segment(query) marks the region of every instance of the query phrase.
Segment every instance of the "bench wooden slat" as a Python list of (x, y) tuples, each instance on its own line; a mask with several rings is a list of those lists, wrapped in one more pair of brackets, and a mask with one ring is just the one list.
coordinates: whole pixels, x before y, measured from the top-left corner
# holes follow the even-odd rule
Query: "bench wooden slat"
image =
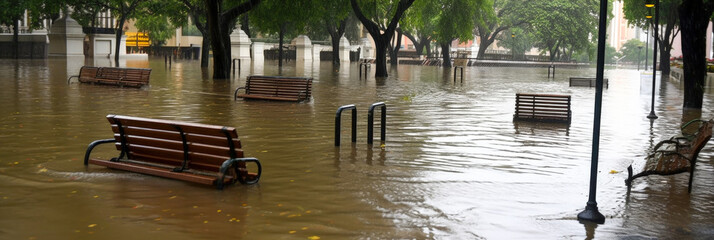
[[(108, 115), (107, 118), (112, 128), (115, 148), (123, 153), (116, 162), (96, 159), (90, 162), (115, 168), (150, 174), (164, 177), (168, 177), (214, 185), (215, 180), (220, 178), (221, 167), (228, 163), (237, 169), (242, 177), (246, 177), (246, 182), (253, 183), (259, 179), (259, 173), (251, 174), (247, 170), (245, 161), (251, 161), (256, 163), (260, 172), (261, 167), (255, 158), (243, 159), (243, 154), (235, 128), (221, 126), (144, 118), (113, 115)], [(237, 176), (235, 171), (225, 173), (233, 176), (227, 182), (235, 182)], [(200, 171), (203, 175), (199, 177), (189, 175), (196, 171)], [(186, 172), (174, 173), (173, 169), (179, 169)], [(220, 189), (223, 185), (217, 185)], [(101, 142), (106, 143), (106, 139)], [(85, 159), (85, 163), (90, 161)], [(211, 176), (202, 176), (206, 174)], [(92, 147), (87, 151), (91, 151)]]
[[(166, 171), (166, 169), (158, 167), (154, 167), (146, 165), (128, 163), (120, 162), (113, 162), (108, 160), (98, 159), (89, 159), (90, 163), (92, 164), (109, 167), (110, 168), (123, 170), (135, 172), (157, 176), (181, 180), (202, 184), (209, 185), (213, 185), (216, 179), (215, 177), (189, 173), (181, 172), (176, 172)], [(225, 183), (229, 183), (233, 179), (227, 177), (224, 181)]]
[(127, 68), (105, 67), (97, 67), (83, 66), (80, 70), (79, 81), (83, 83), (91, 83), (122, 86), (135, 87), (141, 87), (149, 83), (150, 77), (151, 69), (137, 68)]
[(516, 102), (514, 120), (552, 121), (553, 122), (563, 122), (570, 123), (571, 117), (570, 106), (571, 108), (570, 100), (571, 100), (569, 95), (537, 94), (516, 93)]
[(287, 77), (273, 76), (249, 76), (246, 81), (245, 89), (245, 93), (239, 94), (237, 88), (234, 94), (235, 99), (236, 98), (272, 100), (289, 101), (296, 101), (309, 100), (311, 96), (312, 78)]

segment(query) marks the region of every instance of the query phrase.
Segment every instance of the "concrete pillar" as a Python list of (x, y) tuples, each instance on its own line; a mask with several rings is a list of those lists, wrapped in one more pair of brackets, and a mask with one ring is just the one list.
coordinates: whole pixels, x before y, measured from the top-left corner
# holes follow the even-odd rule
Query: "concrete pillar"
[(252, 47), (253, 61), (263, 61), (264, 59), (264, 53), (265, 43), (261, 42), (253, 42), (252, 45)]
[(311, 61), (313, 53), (312, 52), (312, 44), (309, 38), (305, 35), (299, 35), (298, 37), (292, 40), (291, 44), (295, 46), (296, 48), (296, 59), (297, 61), (302, 60), (307, 60)]
[(250, 53), (251, 41), (245, 32), (237, 26), (237, 27), (230, 36), (231, 46), (231, 57), (233, 58), (246, 59), (250, 59)]
[(314, 44), (313, 47), (312, 51), (313, 57), (312, 55), (313, 61), (319, 62), (321, 60), (320, 57), (320, 53), (322, 50), (322, 45), (318, 44)]
[(360, 54), (361, 58), (374, 58), (372, 52), (373, 47), (372, 46), (368, 38), (362, 38), (361, 40), (360, 38), (359, 44), (361, 49), (361, 53)]
[(85, 35), (82, 31), (82, 27), (77, 22), (77, 21), (68, 16), (65, 16), (55, 21), (51, 28), (51, 32), (48, 36), (50, 42), (49, 47), (49, 56), (83, 56), (84, 44), (84, 39)]
[(341, 62), (349, 62), (350, 60), (350, 51), (351, 47), (349, 42), (344, 36), (340, 38), (339, 56)]

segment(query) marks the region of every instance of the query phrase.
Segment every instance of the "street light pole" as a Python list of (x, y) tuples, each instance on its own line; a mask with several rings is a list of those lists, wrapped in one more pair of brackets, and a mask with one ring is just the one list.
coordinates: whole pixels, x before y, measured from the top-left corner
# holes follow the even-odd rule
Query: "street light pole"
[[(657, 39), (658, 35), (658, 29), (659, 7), (659, 0), (655, 0), (654, 5), (655, 10), (654, 19), (654, 24), (653, 29), (654, 27), (653, 60), (653, 66), (652, 87), (651, 106), (651, 110), (647, 118), (652, 119), (656, 119), (658, 118), (655, 112), (654, 108), (655, 98), (656, 74), (657, 59), (658, 43)], [(646, 7), (652, 7), (652, 4), (647, 4)]]
[(599, 143), (603, 86), (604, 68), (606, 33), (606, 22), (608, 14), (607, 8), (608, 4), (608, 0), (600, 0), (599, 26), (598, 33), (597, 58), (596, 81), (596, 89), (594, 113), (593, 140), (592, 147), (590, 180), (588, 201), (585, 209), (577, 215), (578, 221), (586, 221), (601, 224), (605, 223), (605, 216), (598, 211), (596, 199), (596, 194), (598, 166)]
[(512, 60), (515, 60), (515, 45), (516, 47), (515, 38), (515, 34), (511, 34), (512, 40), (512, 49), (511, 47), (512, 53)]
[(648, 58), (649, 40), (649, 31), (647, 30), (645, 30), (646, 36), (645, 54), (645, 70), (643, 71), (647, 71), (648, 69)]
[(638, 50), (637, 65), (637, 69), (638, 73), (640, 69), (640, 57), (641, 51), (643, 47), (642, 46), (638, 46)]

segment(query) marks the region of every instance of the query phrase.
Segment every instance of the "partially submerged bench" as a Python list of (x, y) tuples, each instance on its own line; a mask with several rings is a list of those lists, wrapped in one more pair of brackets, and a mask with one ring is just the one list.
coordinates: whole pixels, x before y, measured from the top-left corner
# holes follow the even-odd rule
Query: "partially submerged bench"
[[(234, 93), (234, 99), (240, 98), (249, 99), (273, 100), (284, 101), (297, 101), (295, 102), (310, 100), (312, 83), (313, 78), (293, 77), (271, 76), (249, 76), (244, 87), (237, 88)], [(244, 89), (244, 93), (238, 94), (240, 89)]]
[[(596, 78), (580, 77), (570, 77), (569, 80), (569, 86), (573, 86), (592, 87), (596, 87)], [(603, 87), (608, 88), (609, 88), (609, 82), (607, 78), (606, 78), (604, 79), (603, 80)]]
[[(210, 185), (215, 185), (218, 189), (222, 189), (224, 185), (239, 182), (246, 184), (258, 183), (262, 169), (259, 161), (255, 158), (244, 158), (240, 142), (235, 128), (229, 127), (172, 121), (115, 115), (107, 115), (108, 120), (114, 133), (113, 139), (98, 140), (93, 142), (89, 145), (85, 155), (84, 165), (93, 164), (118, 169)], [(113, 142), (117, 150), (121, 151), (118, 157), (109, 159), (90, 158), (91, 152), (96, 145)], [(255, 163), (258, 172), (247, 172), (247, 162)]]
[[(686, 172), (690, 172), (688, 191), (691, 192), (692, 186), (693, 175), (698, 155), (712, 136), (712, 128), (714, 125), (714, 120), (705, 121), (697, 119), (689, 122), (682, 127), (683, 133), (658, 143), (643, 161), (636, 161), (628, 167), (628, 177), (625, 181), (626, 185), (630, 187), (633, 180), (640, 177), (656, 174), (657, 175), (671, 175)], [(687, 134), (683, 131), (691, 125), (696, 123), (700, 126), (694, 134)], [(634, 170), (638, 174), (633, 175)]]
[(536, 94), (522, 93), (516, 93), (516, 102), (514, 120), (551, 122), (562, 123), (571, 123), (571, 95)]
[(141, 68), (129, 68), (107, 67), (99, 67), (83, 66), (80, 70), (79, 75), (71, 76), (67, 79), (69, 84), (72, 78), (77, 78), (79, 82), (84, 83), (101, 84), (132, 87), (141, 87), (149, 83), (151, 69)]

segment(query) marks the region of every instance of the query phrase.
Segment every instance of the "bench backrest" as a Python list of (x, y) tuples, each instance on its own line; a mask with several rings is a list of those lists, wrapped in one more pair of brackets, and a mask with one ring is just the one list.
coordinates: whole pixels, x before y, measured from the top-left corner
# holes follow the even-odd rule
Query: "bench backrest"
[(78, 79), (80, 82), (91, 82), (95, 80), (97, 75), (100, 68), (98, 67), (86, 66), (82, 66), (80, 70), (80, 71)]
[(565, 120), (570, 122), (571, 113), (570, 109), (571, 101), (571, 96), (567, 95), (534, 94), (533, 94), (517, 93), (516, 96), (516, 101), (515, 118), (522, 118), (538, 119), (551, 120)]
[(691, 145), (692, 146), (687, 153), (692, 161), (695, 161), (697, 156), (706, 144), (712, 137), (712, 129), (714, 125), (714, 121), (711, 120), (707, 121), (703, 121), (696, 134), (694, 139), (692, 140)]
[(129, 81), (144, 82), (148, 82), (149, 80), (151, 69), (135, 68), (127, 68), (105, 67), (101, 67), (98, 72), (97, 77), (98, 78), (116, 80)]
[(271, 96), (294, 97), (296, 98), (301, 97), (309, 98), (311, 95), (312, 78), (290, 77), (262, 76), (249, 76), (246, 81), (246, 94), (264, 95)]
[(107, 116), (114, 133), (114, 137), (117, 141), (116, 148), (126, 154), (128, 159), (132, 160), (176, 166), (182, 166), (185, 158), (189, 159), (187, 166), (190, 169), (217, 172), (223, 162), (231, 158), (243, 158), (240, 141), (235, 128), (212, 125), (153, 119), (114, 115)]

